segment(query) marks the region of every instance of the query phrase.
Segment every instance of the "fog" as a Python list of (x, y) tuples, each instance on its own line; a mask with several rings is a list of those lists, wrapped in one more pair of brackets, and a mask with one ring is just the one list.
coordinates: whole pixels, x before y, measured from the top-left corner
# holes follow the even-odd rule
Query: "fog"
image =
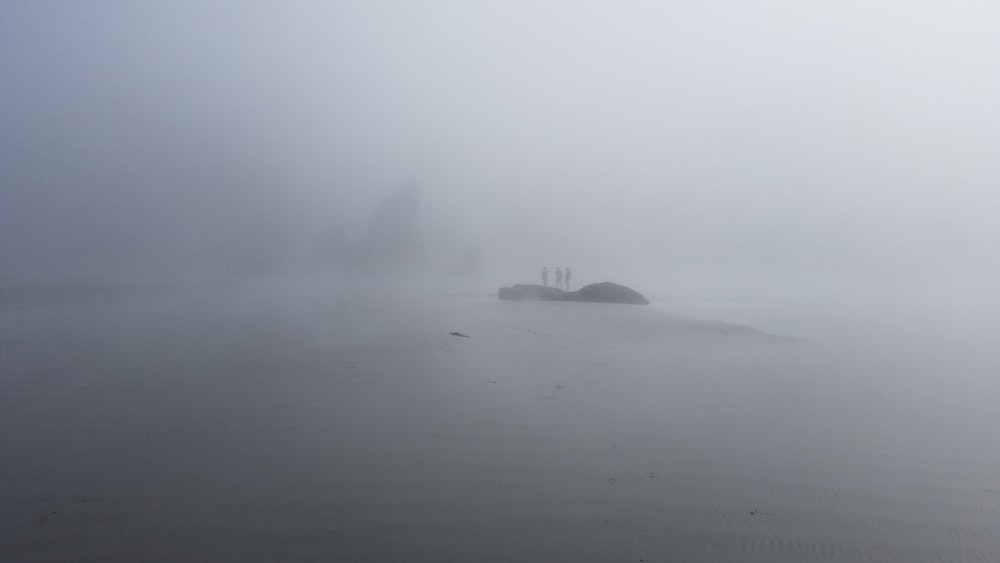
[[(0, 560), (427, 561), (983, 561), (1000, 559), (996, 343), (1000, 335), (999, 110), (1000, 6), (986, 2), (381, 2), (0, 1)], [(499, 300), (498, 287), (540, 282), (542, 268), (573, 268), (573, 288), (610, 280), (638, 290), (638, 304)]]
[(68, 279), (148, 279), (241, 272), (241, 258), (262, 251), (276, 257), (266, 271), (299, 270), (317, 233), (335, 223), (356, 237), (377, 202), (410, 178), (422, 185), (420, 220), (432, 271), (468, 245), (478, 245), (486, 271), (504, 271), (488, 282), (533, 281), (542, 265), (570, 264), (582, 279), (659, 279), (664, 292), (683, 283), (724, 295), (865, 286), (890, 294), (905, 286), (987, 287), (997, 279), (996, 189), (1000, 42), (993, 25), (1000, 9), (988, 2), (843, 2), (827, 6), (787, 2), (666, 4), (390, 2), (340, 3), (88, 3), (7, 1), (0, 10), (0, 276), (9, 281)]

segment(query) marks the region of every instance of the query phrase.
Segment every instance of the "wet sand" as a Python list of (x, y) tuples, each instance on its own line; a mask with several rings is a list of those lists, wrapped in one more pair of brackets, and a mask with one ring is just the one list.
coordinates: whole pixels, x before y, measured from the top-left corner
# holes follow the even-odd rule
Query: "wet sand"
[(337, 301), (319, 289), (259, 288), (108, 302), (63, 304), (0, 311), (0, 561), (1000, 561), (1000, 450), (997, 367), (991, 351), (960, 349), (887, 331), (840, 340), (782, 338), (747, 326), (679, 317), (670, 303), (641, 307), (572, 303), (508, 303), (490, 299), (351, 296)]

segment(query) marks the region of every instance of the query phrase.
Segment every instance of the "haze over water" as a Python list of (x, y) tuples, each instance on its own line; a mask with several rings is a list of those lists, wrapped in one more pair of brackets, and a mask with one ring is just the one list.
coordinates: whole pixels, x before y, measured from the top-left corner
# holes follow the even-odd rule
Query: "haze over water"
[[(48, 3), (0, 2), (0, 561), (1000, 561), (999, 308), (997, 201), (1000, 76), (996, 5), (986, 2), (711, 3), (688, 6), (641, 2), (423, 3)], [(606, 280), (628, 285), (652, 300), (650, 306), (497, 301), (499, 286), (539, 282), (541, 268), (572, 267), (574, 287)]]

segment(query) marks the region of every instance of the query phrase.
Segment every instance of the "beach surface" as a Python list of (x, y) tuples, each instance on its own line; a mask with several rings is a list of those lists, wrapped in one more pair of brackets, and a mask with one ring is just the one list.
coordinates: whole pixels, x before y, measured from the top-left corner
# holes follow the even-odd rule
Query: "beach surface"
[(752, 311), (746, 306), (658, 301), (647, 307), (578, 303), (501, 302), (490, 296), (465, 297), (328, 287), (328, 280), (296, 284), (248, 284), (228, 289), (0, 309), (0, 562), (83, 561), (597, 561), (901, 561), (1000, 561), (1000, 424), (998, 364), (984, 334), (974, 343), (905, 330), (903, 324), (829, 323), (830, 311)]

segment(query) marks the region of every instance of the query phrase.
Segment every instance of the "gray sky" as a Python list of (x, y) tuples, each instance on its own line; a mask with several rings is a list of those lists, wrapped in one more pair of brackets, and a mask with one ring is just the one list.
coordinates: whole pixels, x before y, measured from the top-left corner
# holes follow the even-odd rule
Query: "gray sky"
[(334, 222), (357, 234), (375, 201), (410, 177), (423, 184), (426, 233), (431, 245), (445, 253), (467, 241), (479, 241), (489, 262), (530, 271), (567, 262), (591, 270), (647, 267), (654, 270), (827, 275), (923, 276), (943, 271), (974, 277), (997, 271), (1000, 125), (1000, 7), (994, 2), (323, 2), (2, 2), (0, 11), (0, 279), (22, 274), (203, 268), (250, 240), (276, 241), (286, 252), (304, 254), (314, 233)]

